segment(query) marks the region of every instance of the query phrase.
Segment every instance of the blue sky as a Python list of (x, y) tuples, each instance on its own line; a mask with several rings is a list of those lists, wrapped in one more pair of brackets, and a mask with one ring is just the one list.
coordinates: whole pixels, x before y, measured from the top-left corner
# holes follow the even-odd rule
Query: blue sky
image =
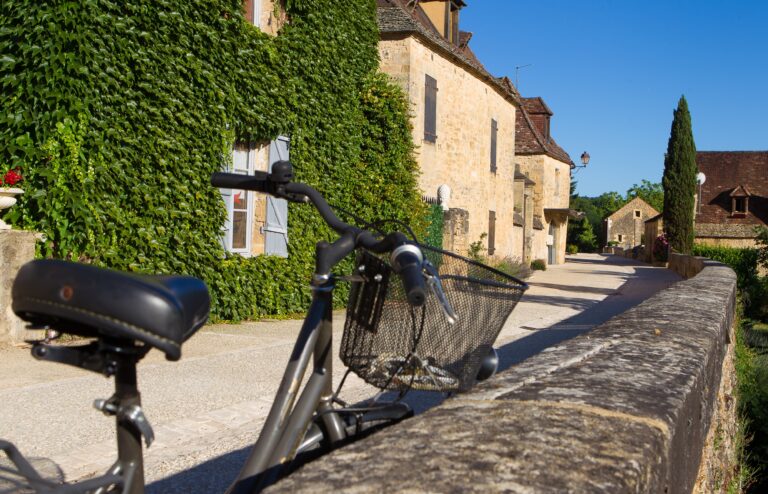
[(673, 111), (683, 93), (691, 109), (694, 137), (698, 150), (768, 150), (768, 0), (720, 0), (466, 0), (467, 5), (460, 14), (461, 29), (475, 33), (469, 44), (491, 74), (515, 79), (515, 66), (532, 65), (519, 70), (519, 90), (524, 97), (542, 96), (554, 113), (551, 134), (576, 162), (585, 149), (591, 156), (589, 167), (577, 171), (577, 193), (590, 197), (614, 190), (624, 194), (628, 188), (644, 179), (660, 182)]

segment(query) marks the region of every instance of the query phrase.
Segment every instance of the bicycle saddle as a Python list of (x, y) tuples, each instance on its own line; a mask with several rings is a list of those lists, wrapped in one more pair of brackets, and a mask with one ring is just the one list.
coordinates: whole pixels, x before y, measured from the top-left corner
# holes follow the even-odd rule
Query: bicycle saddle
[(181, 355), (181, 344), (206, 322), (211, 302), (206, 285), (200, 279), (184, 276), (140, 275), (58, 260), (35, 260), (24, 265), (19, 271), (12, 288), (12, 309), (21, 318), (34, 324), (47, 325), (60, 331), (83, 336), (100, 336), (141, 341), (164, 352), (168, 360), (178, 360)]

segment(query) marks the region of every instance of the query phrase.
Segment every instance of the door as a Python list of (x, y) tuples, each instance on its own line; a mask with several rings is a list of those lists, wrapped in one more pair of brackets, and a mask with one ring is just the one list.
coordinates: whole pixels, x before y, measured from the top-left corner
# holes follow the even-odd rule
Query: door
[(552, 265), (556, 263), (555, 237), (555, 231), (554, 222), (550, 222), (548, 232), (547, 244), (548, 256), (548, 264)]

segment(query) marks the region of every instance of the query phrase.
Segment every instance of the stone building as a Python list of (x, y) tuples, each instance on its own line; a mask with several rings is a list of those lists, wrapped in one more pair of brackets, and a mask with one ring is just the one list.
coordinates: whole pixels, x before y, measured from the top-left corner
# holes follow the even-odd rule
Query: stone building
[(450, 190), (450, 209), (447, 216), (453, 223), (445, 226), (451, 233), (446, 249), (465, 253), (470, 243), (477, 241), (484, 235), (489, 255), (522, 257), (522, 243), (514, 240), (515, 128), (520, 99), (513, 86), (490, 75), (467, 46), (472, 34), (459, 30), (459, 12), (465, 5), (462, 0), (377, 0), (380, 35), (380, 68), (404, 88), (412, 108), (413, 138), (417, 147), (416, 158), (421, 169), (420, 186), (425, 194), (433, 197), (442, 185), (444, 190)]
[(657, 211), (642, 199), (638, 197), (636, 197), (605, 219), (606, 243), (615, 243), (615, 245), (624, 249), (630, 249), (643, 243), (646, 226), (645, 222), (650, 219), (659, 215)]
[(695, 243), (717, 245), (732, 247), (755, 247), (755, 227), (768, 225), (768, 151), (701, 151), (695, 156), (699, 171), (705, 176), (698, 192), (695, 219)]
[[(569, 156), (553, 139), (550, 132), (552, 112), (541, 97), (522, 98), (522, 106), (516, 117), (516, 141), (515, 152), (518, 173), (527, 179), (528, 191), (519, 185), (517, 190), (522, 190), (524, 194), (515, 196), (515, 212), (520, 214), (523, 218), (522, 224), (516, 224), (515, 240), (522, 243), (522, 258), (527, 262), (533, 259), (541, 259), (550, 264), (559, 264), (565, 262), (565, 254), (568, 218), (576, 213), (569, 209), (570, 189), (570, 172), (574, 164)], [(526, 216), (531, 216), (526, 223)]]

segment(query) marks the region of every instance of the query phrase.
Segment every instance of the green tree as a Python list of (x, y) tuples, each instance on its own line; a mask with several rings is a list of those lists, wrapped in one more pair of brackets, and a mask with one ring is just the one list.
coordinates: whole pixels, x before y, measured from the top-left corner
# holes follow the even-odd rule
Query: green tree
[(664, 204), (664, 190), (661, 183), (653, 183), (647, 180), (643, 179), (640, 185), (634, 184), (631, 188), (627, 190), (626, 197), (626, 203), (638, 197), (642, 199), (651, 206), (658, 211), (662, 211)]
[(694, 198), (695, 194), (697, 166), (695, 161), (696, 151), (692, 130), (690, 115), (685, 97), (681, 96), (677, 108), (674, 113), (664, 166), (664, 172), (662, 182), (664, 193), (664, 203), (663, 212), (664, 228), (672, 248), (681, 253), (689, 253), (693, 245), (694, 233), (693, 229), (694, 211)]
[(581, 252), (594, 252), (597, 248), (597, 238), (594, 233), (591, 224), (585, 216), (578, 224), (575, 234), (575, 243)]

